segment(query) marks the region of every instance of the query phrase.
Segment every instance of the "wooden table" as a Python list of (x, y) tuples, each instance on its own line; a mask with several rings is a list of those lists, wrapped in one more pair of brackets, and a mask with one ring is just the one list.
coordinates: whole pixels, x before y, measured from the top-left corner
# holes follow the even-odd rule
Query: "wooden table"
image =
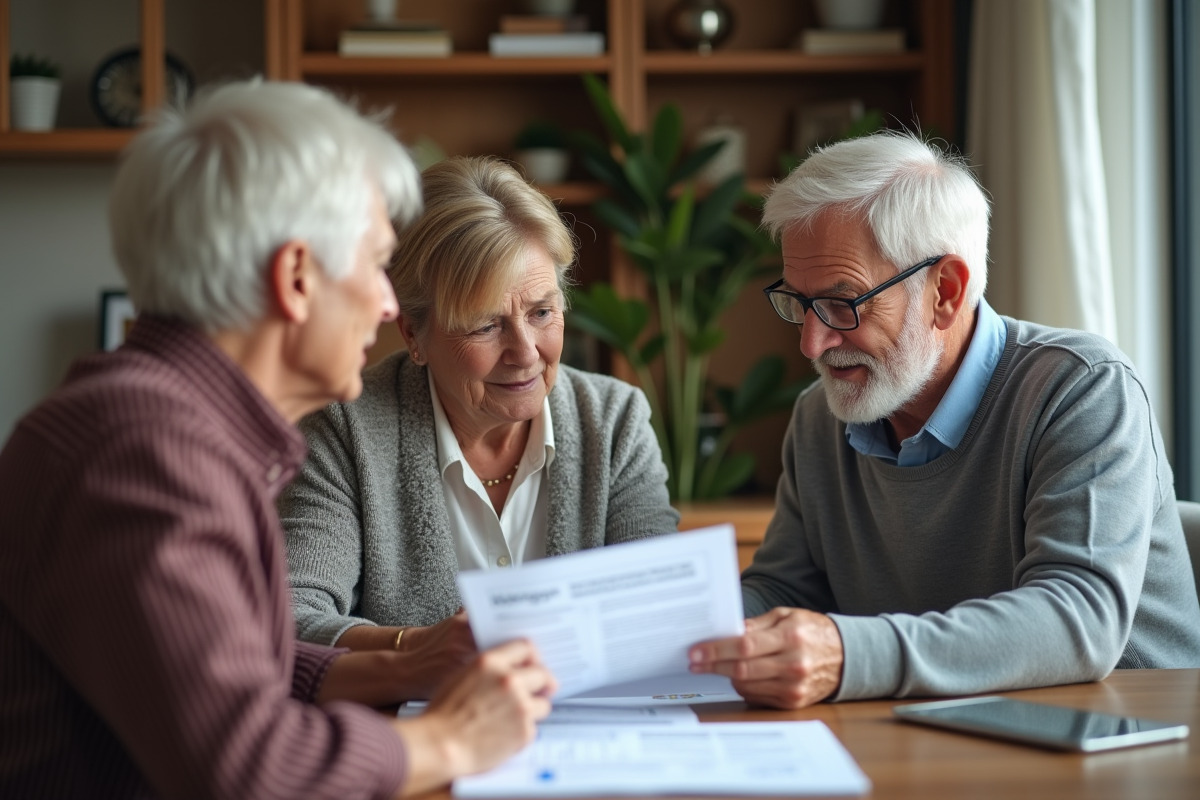
[(753, 711), (738, 703), (695, 707), (703, 721), (770, 719), (820, 719), (827, 723), (873, 782), (872, 798), (1017, 798), (1021, 800), (1085, 798), (1119, 798), (1133, 800), (1200, 799), (1200, 669), (1176, 670), (1122, 670), (1100, 682), (1012, 692), (1005, 695), (1032, 701), (1186, 723), (1192, 728), (1188, 740), (1093, 754), (1063, 753), (903, 723), (892, 717), (891, 708), (898, 703), (915, 701), (867, 701), (820, 705), (798, 712)]
[[(1118, 671), (1102, 682), (1012, 692), (1005, 695), (1032, 701), (1186, 723), (1191, 727), (1190, 737), (1184, 741), (1085, 755), (1052, 751), (902, 723), (890, 711), (897, 703), (916, 702), (890, 700), (824, 704), (797, 712), (754, 710), (739, 702), (695, 706), (702, 721), (822, 719), (847, 748), (873, 783), (870, 799), (937, 800), (944, 798), (1011, 798), (1017, 800), (1119, 798), (1123, 800), (1197, 800), (1200, 796), (1200, 669)], [(448, 790), (429, 795), (438, 800), (449, 798)]]

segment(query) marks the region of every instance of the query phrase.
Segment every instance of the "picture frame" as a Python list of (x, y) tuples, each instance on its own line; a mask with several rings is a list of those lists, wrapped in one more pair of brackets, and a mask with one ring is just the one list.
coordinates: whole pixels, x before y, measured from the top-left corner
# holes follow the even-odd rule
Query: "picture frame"
[(806, 104), (799, 107), (794, 111), (793, 151), (802, 158), (806, 158), (815, 147), (827, 144), (840, 138), (852, 124), (864, 115), (865, 109), (863, 101), (857, 98), (842, 99)]
[(100, 305), (98, 345), (102, 351), (116, 350), (124, 341), (136, 317), (134, 306), (124, 290), (109, 289), (101, 291)]

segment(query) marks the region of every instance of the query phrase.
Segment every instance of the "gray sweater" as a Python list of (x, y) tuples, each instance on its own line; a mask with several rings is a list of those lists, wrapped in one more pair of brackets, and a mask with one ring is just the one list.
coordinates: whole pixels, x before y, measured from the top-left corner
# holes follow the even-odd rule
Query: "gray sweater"
[[(278, 501), (285, 532), (294, 610), (299, 638), (328, 645), (354, 624), (430, 625), (453, 614), (461, 605), (455, 582), (458, 568), (441, 487), (432, 406), (425, 370), (398, 353), (365, 371), (363, 395), (353, 403), (331, 405), (300, 423), (311, 452), (300, 474)], [(666, 469), (650, 423), (648, 402), (638, 389), (615, 379), (561, 366), (549, 400), (555, 435), (555, 459), (548, 467), (547, 556), (551, 556), (675, 531), (680, 516), (669, 504)]]
[(832, 418), (819, 382), (798, 399), (783, 447), (784, 472), (777, 487), (776, 511), (753, 563), (743, 575), (743, 592), (748, 616), (782, 605), (831, 613), (845, 644), (844, 678), (836, 699), (975, 693), (1100, 679), (1114, 668), (1200, 667), (1200, 606), (1174, 498), (1173, 477), (1144, 387), (1125, 356), (1100, 337), (1009, 320), (1006, 348), (965, 437), (956, 449), (920, 467), (898, 467), (857, 453), (845, 440), (845, 425)]

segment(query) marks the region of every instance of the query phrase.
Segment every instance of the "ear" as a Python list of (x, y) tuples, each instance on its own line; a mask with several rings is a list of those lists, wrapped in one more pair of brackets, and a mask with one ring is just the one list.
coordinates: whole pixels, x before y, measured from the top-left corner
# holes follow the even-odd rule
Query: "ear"
[(947, 330), (953, 326), (963, 311), (966, 303), (966, 291), (970, 276), (970, 269), (961, 257), (952, 254), (945, 257), (933, 267), (934, 271), (928, 285), (932, 286), (935, 294), (934, 301), (934, 324), (938, 329)]
[(396, 323), (405, 342), (407, 349), (415, 364), (422, 364), (420, 353), (420, 348), (416, 333), (416, 329), (412, 319), (402, 311), (398, 315)]
[(317, 266), (305, 242), (298, 240), (290, 240), (280, 247), (271, 258), (268, 268), (268, 291), (279, 314), (288, 322), (299, 323), (306, 322), (310, 316), (317, 284)]

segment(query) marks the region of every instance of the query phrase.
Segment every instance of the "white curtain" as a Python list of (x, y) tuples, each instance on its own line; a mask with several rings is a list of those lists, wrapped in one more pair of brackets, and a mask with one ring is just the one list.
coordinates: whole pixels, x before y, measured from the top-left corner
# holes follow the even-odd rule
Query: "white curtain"
[(968, 155), (993, 200), (988, 299), (1002, 313), (1054, 326), (1084, 329), (1118, 341), (1108, 231), (1108, 214), (1097, 105), (1095, 46), (1095, 8), (1092, 0), (980, 0), (975, 4), (968, 114)]

